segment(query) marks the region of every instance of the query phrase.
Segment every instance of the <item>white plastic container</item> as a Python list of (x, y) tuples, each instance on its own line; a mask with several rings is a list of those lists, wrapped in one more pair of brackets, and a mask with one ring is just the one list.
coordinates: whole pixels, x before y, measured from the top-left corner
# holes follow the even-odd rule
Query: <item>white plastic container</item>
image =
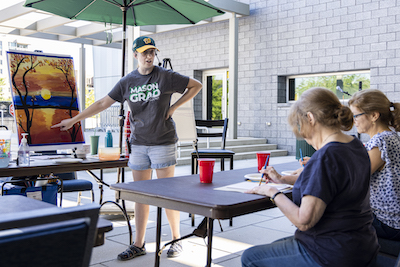
[(29, 166), (30, 164), (30, 157), (29, 146), (26, 137), (27, 133), (22, 133), (23, 138), (21, 139), (21, 143), (18, 149), (18, 158), (17, 160), (18, 166)]

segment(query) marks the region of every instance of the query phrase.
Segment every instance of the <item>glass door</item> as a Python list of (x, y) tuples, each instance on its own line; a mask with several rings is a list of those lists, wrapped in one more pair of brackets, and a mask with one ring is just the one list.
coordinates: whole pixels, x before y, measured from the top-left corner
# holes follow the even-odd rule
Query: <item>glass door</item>
[(203, 72), (203, 105), (202, 114), (204, 119), (211, 120), (218, 120), (225, 119), (228, 115), (228, 76), (229, 74), (228, 69), (220, 69), (218, 70), (209, 70)]

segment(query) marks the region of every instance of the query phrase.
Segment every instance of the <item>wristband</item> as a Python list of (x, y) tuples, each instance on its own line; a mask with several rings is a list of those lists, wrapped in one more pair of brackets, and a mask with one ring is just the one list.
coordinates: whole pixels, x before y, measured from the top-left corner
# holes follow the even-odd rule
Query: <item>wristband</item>
[(284, 194), (280, 191), (279, 191), (275, 193), (270, 199), (273, 204), (275, 204), (274, 198), (275, 199), (277, 195), (282, 194)]

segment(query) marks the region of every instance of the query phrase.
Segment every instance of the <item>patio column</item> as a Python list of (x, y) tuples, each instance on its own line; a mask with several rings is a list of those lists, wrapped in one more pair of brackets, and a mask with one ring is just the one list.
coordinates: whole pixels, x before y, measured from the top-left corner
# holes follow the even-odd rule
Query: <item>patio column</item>
[(127, 67), (128, 73), (132, 72), (137, 66), (137, 60), (134, 58), (132, 48), (133, 41), (137, 38), (140, 37), (140, 26), (135, 26), (137, 27), (132, 26), (128, 26), (127, 29), (127, 61), (126, 61), (128, 65)]
[(237, 122), (238, 88), (238, 19), (236, 13), (232, 12), (232, 16), (229, 20), (229, 87), (228, 100), (229, 98), (228, 113), (229, 122), (228, 133), (229, 137), (233, 139), (237, 139)]

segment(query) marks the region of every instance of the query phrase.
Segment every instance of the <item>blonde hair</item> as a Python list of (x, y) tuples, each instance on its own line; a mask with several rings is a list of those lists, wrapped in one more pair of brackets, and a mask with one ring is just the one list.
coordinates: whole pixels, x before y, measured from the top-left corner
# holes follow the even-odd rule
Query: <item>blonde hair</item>
[(362, 112), (369, 114), (375, 112), (379, 112), (380, 116), (378, 120), (385, 125), (393, 127), (397, 132), (400, 131), (400, 103), (392, 103), (386, 96), (382, 91), (375, 89), (367, 89), (355, 93), (348, 102), (349, 106), (354, 106)]
[(306, 138), (308, 137), (308, 122), (307, 113), (311, 112), (318, 123), (326, 127), (334, 129), (347, 131), (351, 129), (353, 125), (353, 115), (349, 107), (342, 105), (336, 95), (331, 91), (325, 88), (319, 88), (317, 87), (309, 89), (301, 95), (300, 99), (293, 104), (289, 113), (288, 121), (291, 126), (294, 133), (297, 137)]

